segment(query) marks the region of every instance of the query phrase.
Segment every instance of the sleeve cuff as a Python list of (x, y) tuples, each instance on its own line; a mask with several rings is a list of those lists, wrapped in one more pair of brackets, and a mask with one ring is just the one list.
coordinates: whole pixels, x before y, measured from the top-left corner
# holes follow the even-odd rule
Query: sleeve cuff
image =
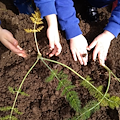
[(81, 32), (79, 25), (74, 25), (73, 27), (73, 25), (65, 29), (66, 37), (67, 41), (68, 40), (81, 34), (82, 34), (82, 30)]
[(120, 25), (116, 24), (118, 23), (113, 22), (109, 22), (105, 28), (103, 29), (106, 30), (107, 30), (112, 33), (116, 38), (120, 32)]
[(55, 6), (55, 2), (54, 1), (50, 1), (43, 4), (39, 4), (37, 7), (39, 8), (41, 14), (41, 18), (42, 18), (48, 15), (53, 14), (57, 14)]

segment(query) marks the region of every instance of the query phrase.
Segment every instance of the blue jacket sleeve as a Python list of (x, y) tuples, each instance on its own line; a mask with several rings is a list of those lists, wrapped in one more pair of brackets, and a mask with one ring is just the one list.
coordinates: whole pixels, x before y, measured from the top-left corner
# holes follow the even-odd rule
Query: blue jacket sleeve
[(34, 0), (34, 1), (36, 5), (39, 9), (41, 13), (41, 18), (42, 18), (48, 15), (53, 14), (57, 14), (55, 6), (55, 0)]
[(58, 20), (61, 26), (61, 29), (65, 31), (66, 35), (66, 39), (69, 40), (69, 39), (79, 35), (82, 34), (82, 33), (78, 24), (79, 22), (79, 20), (76, 16), (76, 12), (74, 7), (72, 6), (74, 5), (72, 0), (56, 0), (56, 9), (58, 17)]
[(109, 30), (107, 31), (111, 32), (116, 38), (120, 32), (120, 0), (118, 0), (118, 3), (116, 8), (112, 11), (111, 16), (109, 19), (109, 21), (107, 25), (104, 29), (105, 30)]

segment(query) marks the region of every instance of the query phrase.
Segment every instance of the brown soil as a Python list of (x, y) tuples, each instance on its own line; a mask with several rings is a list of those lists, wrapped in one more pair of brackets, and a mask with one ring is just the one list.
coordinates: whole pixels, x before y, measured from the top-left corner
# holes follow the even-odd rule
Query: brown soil
[[(27, 51), (28, 55), (27, 59), (24, 59), (16, 55), (9, 50), (0, 43), (0, 107), (12, 106), (15, 96), (8, 91), (8, 85), (14, 88), (16, 87), (18, 88), (23, 78), (31, 66), (32, 66), (36, 59), (37, 53), (33, 34), (27, 33), (23, 30), (26, 28), (33, 28), (33, 24), (30, 19), (30, 16), (25, 14), (19, 14), (18, 16), (16, 10), (11, 3), (6, 1), (1, 0), (0, 5), (0, 19), (2, 22), (2, 27), (12, 32), (14, 36), (18, 41), (21, 47)], [(22, 87), (22, 91), (30, 95), (30, 97), (19, 95), (15, 107), (24, 114), (20, 115), (15, 115), (18, 119), (23, 120), (64, 120), (70, 118), (74, 116), (75, 112), (70, 106), (68, 102), (66, 101), (65, 97), (61, 97), (61, 91), (56, 91), (56, 87), (58, 82), (56, 79), (49, 83), (45, 83), (45, 79), (50, 73), (46, 66), (40, 61), (37, 64), (27, 77)], [(89, 61), (87, 66), (81, 66), (79, 62), (74, 62), (69, 48), (69, 44), (64, 37), (64, 33), (60, 31), (60, 41), (63, 48), (61, 54), (57, 57), (52, 57), (51, 59), (58, 61), (67, 65), (72, 68), (77, 72), (85, 78), (88, 74), (95, 83), (95, 86), (103, 85), (105, 87), (107, 86), (108, 78), (108, 74), (106, 70), (101, 66), (99, 64), (98, 60), (95, 62), (92, 61), (92, 50), (89, 54)], [(104, 30), (103, 29), (107, 23), (110, 16), (110, 7), (99, 9), (100, 19), (99, 23), (94, 23), (85, 21), (85, 16), (78, 13), (80, 12), (84, 13), (84, 5), (82, 5), (78, 2), (75, 2), (77, 13), (77, 15), (80, 20), (80, 27), (83, 32), (89, 43), (100, 33)], [(112, 41), (109, 50), (106, 62), (106, 64), (113, 72), (117, 77), (120, 77), (120, 54), (119, 50), (120, 42), (120, 36)], [(54, 63), (46, 62), (52, 69), (57, 69), (58, 71), (63, 70), (67, 74), (70, 81), (76, 86), (76, 90), (78, 93), (83, 107), (89, 100), (93, 99), (93, 98), (86, 89), (78, 85), (79, 78), (69, 70), (61, 66)], [(119, 111), (115, 109), (113, 110), (108, 107), (101, 107), (99, 111), (95, 112), (88, 120), (119, 120)], [(46, 34), (46, 29), (47, 27), (44, 21), (44, 28), (41, 33), (37, 33), (38, 42), (39, 44), (39, 48), (41, 52), (44, 57), (49, 58), (46, 54), (49, 48), (48, 41)], [(109, 91), (110, 95), (115, 95), (120, 97), (120, 86), (119, 88), (120, 83), (112, 77), (111, 79), (111, 83)], [(0, 113), (0, 117), (4, 116), (9, 115), (9, 112), (5, 112), (1, 111)]]

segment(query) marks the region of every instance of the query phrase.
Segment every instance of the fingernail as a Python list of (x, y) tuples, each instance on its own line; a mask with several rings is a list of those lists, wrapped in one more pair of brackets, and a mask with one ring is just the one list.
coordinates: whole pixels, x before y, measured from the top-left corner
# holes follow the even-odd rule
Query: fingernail
[(50, 50), (53, 50), (53, 47), (50, 47)]
[(23, 57), (23, 54), (20, 53), (17, 55)]
[(23, 50), (18, 44), (17, 47), (19, 50)]
[(52, 57), (54, 55), (50, 54), (49, 57)]
[(23, 58), (28, 57), (26, 56), (28, 55), (19, 53), (18, 56), (25, 57)]
[(77, 58), (74, 58), (74, 61), (77, 61)]
[(90, 48), (85, 48), (89, 51), (90, 51)]

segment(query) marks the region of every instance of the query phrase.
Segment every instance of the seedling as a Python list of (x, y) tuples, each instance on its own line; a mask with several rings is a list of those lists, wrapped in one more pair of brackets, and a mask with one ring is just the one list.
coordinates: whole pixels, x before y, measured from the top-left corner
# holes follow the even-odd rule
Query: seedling
[[(11, 109), (11, 112), (9, 116), (6, 116), (6, 119), (13, 120), (14, 118), (12, 114), (15, 109), (15, 106), (18, 95), (21, 93), (21, 88), (26, 78), (30, 72), (32, 70), (39, 60), (41, 60), (46, 67), (51, 71), (51, 75), (45, 80), (48, 82), (52, 81), (55, 76), (59, 82), (57, 88), (57, 90), (61, 90), (62, 88), (62, 95), (65, 96), (66, 100), (68, 101), (70, 105), (76, 112), (76, 113), (75, 117), (71, 118), (71, 120), (84, 120), (88, 119), (91, 115), (93, 113), (100, 108), (100, 105), (104, 106), (108, 106), (112, 108), (112, 109), (117, 108), (120, 106), (120, 98), (115, 96), (113, 96), (111, 97), (108, 93), (109, 88), (110, 84), (111, 76), (112, 74), (120, 83), (120, 81), (112, 72), (107, 66), (102, 66), (108, 71), (109, 75), (108, 84), (105, 93), (102, 92), (102, 86), (96, 87), (94, 86), (89, 77), (85, 78), (83, 77), (71, 68), (68, 66), (64, 64), (54, 60), (49, 59), (42, 57), (42, 55), (39, 50), (37, 42), (36, 32), (40, 32), (43, 28), (43, 26), (41, 26), (38, 28), (36, 28), (36, 25), (40, 25), (43, 24), (42, 20), (40, 16), (40, 12), (37, 12), (36, 10), (35, 14), (32, 14), (32, 17), (30, 17), (32, 21), (34, 24), (34, 29), (25, 29), (25, 31), (30, 33), (33, 32), (34, 32), (34, 36), (37, 50), (38, 53), (37, 58), (35, 62), (31, 68), (29, 70), (23, 79), (18, 89), (19, 90), (12, 91), (14, 90), (10, 88), (10, 90), (14, 93), (16, 93), (16, 96), (12, 107), (8, 108)], [(75, 92), (74, 88), (76, 87), (69, 81), (67, 77), (62, 71), (58, 72), (50, 68), (45, 61), (47, 61), (55, 63), (63, 66), (71, 71), (81, 79), (84, 81), (80, 84), (83, 86), (88, 89), (91, 95), (97, 99), (95, 102), (95, 100), (91, 101), (88, 102), (85, 107), (81, 108), (81, 102), (79, 99), (77, 92)]]

